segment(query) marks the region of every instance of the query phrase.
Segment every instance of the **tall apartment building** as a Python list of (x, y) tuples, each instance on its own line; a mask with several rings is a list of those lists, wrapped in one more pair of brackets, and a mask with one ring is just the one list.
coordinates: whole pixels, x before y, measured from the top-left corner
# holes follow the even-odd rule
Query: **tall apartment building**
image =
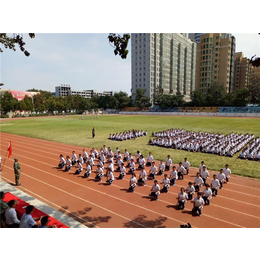
[(235, 37), (230, 34), (224, 33), (208, 33), (200, 36), (200, 41), (197, 45), (197, 55), (196, 78), (196, 90), (200, 90), (205, 93), (207, 93), (207, 91), (211, 86), (215, 84), (224, 86), (227, 93), (232, 92), (234, 75), (233, 77), (234, 69), (235, 47)]
[(195, 90), (196, 49), (196, 43), (187, 38), (185, 34), (177, 33), (136, 33), (131, 35), (131, 49), (132, 54), (131, 58), (132, 80), (132, 84), (131, 93), (134, 94), (138, 88), (146, 89), (145, 95), (150, 98), (152, 102), (157, 89), (162, 88), (164, 94), (181, 94), (185, 96), (185, 100), (190, 100), (190, 93)]
[(204, 33), (189, 33), (189, 37), (188, 35), (189, 39), (190, 39), (196, 42), (197, 43), (201, 42), (200, 41), (200, 36), (206, 34)]
[(239, 89), (247, 88), (248, 85), (250, 81), (250, 79), (252, 72), (252, 65), (248, 62), (250, 61), (246, 56), (245, 58), (242, 52), (237, 52), (239, 53), (235, 53), (234, 73), (234, 80), (233, 91)]

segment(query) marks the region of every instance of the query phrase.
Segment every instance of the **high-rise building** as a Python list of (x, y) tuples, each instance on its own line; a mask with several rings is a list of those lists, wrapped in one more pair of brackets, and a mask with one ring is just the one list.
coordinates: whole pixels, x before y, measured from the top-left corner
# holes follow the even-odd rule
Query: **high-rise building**
[(200, 36), (200, 41), (197, 45), (197, 55), (196, 78), (196, 90), (200, 90), (206, 94), (208, 90), (212, 85), (224, 86), (227, 93), (232, 92), (234, 75), (233, 77), (234, 69), (235, 47), (235, 37), (230, 34), (224, 33), (208, 33)]
[(206, 34), (204, 33), (189, 33), (189, 37), (188, 35), (189, 39), (190, 39), (196, 42), (197, 43), (201, 42), (200, 41), (200, 36)]
[(237, 52), (239, 53), (235, 53), (234, 73), (234, 80), (233, 91), (239, 89), (247, 88), (248, 85), (250, 81), (250, 79), (252, 72), (252, 65), (248, 62), (250, 61), (246, 56), (245, 58), (242, 52)]
[(133, 95), (139, 87), (146, 90), (145, 95), (151, 99), (151, 103), (158, 89), (162, 89), (164, 94), (181, 94), (185, 96), (185, 100), (190, 100), (190, 93), (195, 90), (196, 49), (196, 43), (187, 38), (185, 34), (175, 33), (136, 33), (131, 35), (131, 46), (132, 54), (131, 58), (132, 80), (132, 87), (131, 91)]

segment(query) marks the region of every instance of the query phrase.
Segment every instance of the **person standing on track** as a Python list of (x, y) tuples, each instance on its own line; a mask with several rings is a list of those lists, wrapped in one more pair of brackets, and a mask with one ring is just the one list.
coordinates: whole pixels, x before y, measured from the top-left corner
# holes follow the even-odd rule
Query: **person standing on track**
[(14, 168), (15, 180), (16, 186), (20, 186), (21, 184), (19, 181), (21, 172), (21, 168), (19, 162), (18, 163), (18, 158), (14, 158), (14, 162), (15, 160), (13, 167)]

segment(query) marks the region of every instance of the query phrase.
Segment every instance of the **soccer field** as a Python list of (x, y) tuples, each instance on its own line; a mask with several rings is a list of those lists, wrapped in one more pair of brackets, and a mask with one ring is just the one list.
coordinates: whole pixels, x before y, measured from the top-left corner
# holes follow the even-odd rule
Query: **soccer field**
[[(168, 149), (160, 147), (149, 146), (147, 144), (152, 132), (160, 131), (172, 128), (178, 128), (187, 130), (228, 134), (232, 132), (246, 134), (244, 133), (254, 134), (255, 137), (260, 136), (259, 119), (252, 118), (200, 117), (178, 116), (166, 116), (106, 115), (96, 117), (88, 116), (38, 117), (18, 120), (14, 119), (6, 121), (4, 120), (0, 121), (1, 131), (3, 132), (43, 139), (64, 143), (77, 145), (90, 148), (95, 147), (98, 151), (104, 144), (108, 147), (112, 147), (113, 152), (117, 146), (123, 154), (125, 148), (134, 155), (138, 149), (146, 159), (150, 150), (155, 159), (164, 161), (169, 153), (174, 163), (182, 162), (186, 156), (192, 167), (198, 167), (203, 159), (206, 166), (211, 170), (219, 171), (227, 163), (234, 174), (256, 178), (260, 178), (260, 166), (259, 162), (243, 160), (237, 159), (238, 153), (232, 158), (202, 153), (193, 153), (180, 150)], [(117, 133), (133, 129), (148, 130), (148, 135), (134, 140), (121, 141), (113, 141), (108, 139), (109, 134)], [(92, 139), (91, 131), (94, 126), (97, 133), (95, 139)], [(57, 153), (57, 162), (60, 156)], [(82, 151), (75, 151), (78, 153)]]

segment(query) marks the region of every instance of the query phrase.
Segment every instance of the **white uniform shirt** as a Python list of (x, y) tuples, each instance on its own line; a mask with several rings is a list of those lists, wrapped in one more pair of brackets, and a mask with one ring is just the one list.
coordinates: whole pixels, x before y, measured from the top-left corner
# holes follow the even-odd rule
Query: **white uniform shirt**
[(205, 204), (203, 199), (204, 198), (200, 197), (201, 198), (195, 197), (194, 201), (195, 203), (194, 202), (195, 207), (199, 207), (204, 205)]
[[(60, 163), (65, 163), (66, 162), (64, 158), (65, 157), (61, 157), (60, 159)], [(1, 165), (1, 161), (0, 163)]]
[(215, 188), (220, 185), (220, 183), (218, 179), (213, 179), (211, 180), (212, 188)]
[(189, 186), (189, 184), (186, 188), (187, 192), (195, 192), (195, 189), (193, 185)]
[(66, 160), (66, 165), (69, 166), (71, 166), (71, 160), (69, 159)]
[(146, 180), (147, 179), (146, 175), (147, 177), (147, 174), (145, 170), (142, 170), (140, 173), (140, 178), (144, 179), (143, 178)]
[(130, 180), (130, 185), (131, 185), (137, 182), (136, 177), (131, 177)]
[(157, 167), (155, 166), (151, 166), (150, 168), (150, 172), (153, 173), (155, 173), (156, 175), (157, 171)]
[(90, 172), (91, 174), (91, 166), (90, 165), (86, 165), (85, 170), (87, 171), (85, 172)]
[(178, 174), (176, 170), (175, 171), (171, 171), (170, 174), (171, 179), (177, 178), (176, 179), (177, 181), (178, 177)]
[(169, 158), (166, 159), (166, 164), (167, 166), (171, 166), (172, 162), (171, 158), (167, 159)]
[(203, 196), (208, 197), (212, 195), (212, 191), (209, 187), (208, 189), (204, 188), (203, 191), (204, 195), (203, 193)]
[(20, 222), (20, 220), (18, 220), (17, 215), (15, 208), (7, 208), (5, 212), (6, 223), (9, 225), (16, 224), (14, 223), (19, 224)]
[(185, 162), (184, 160), (183, 164), (184, 168), (186, 168), (190, 167), (190, 163), (187, 161)]
[(148, 155), (147, 161), (149, 162), (153, 162), (153, 156), (151, 154), (149, 157)]
[(108, 180), (111, 180), (109, 179), (114, 180), (114, 177), (113, 172), (109, 171), (107, 174)]
[(163, 163), (161, 164), (159, 164), (159, 170), (160, 170), (164, 171), (165, 169), (165, 164)]
[(159, 195), (160, 193), (160, 188), (159, 184), (153, 184), (152, 189), (152, 191), (157, 192), (158, 192)]
[(178, 166), (177, 168), (177, 172), (181, 172), (182, 173), (186, 171), (184, 167), (182, 166)]
[(231, 170), (228, 168), (223, 168), (223, 172), (227, 178), (228, 175), (231, 175)]
[(186, 194), (184, 191), (182, 195), (181, 190), (178, 194), (178, 200), (180, 201), (189, 199), (188, 198), (187, 192)]
[(26, 214), (27, 213), (23, 214), (23, 215), (20, 222), (19, 228), (32, 228), (36, 223), (33, 218), (30, 214)]
[(225, 178), (225, 174), (224, 173), (220, 173), (220, 171), (217, 175), (217, 178), (219, 181), (223, 181)]
[(204, 183), (203, 179), (200, 177), (195, 177), (194, 181), (195, 185), (199, 185)]
[(204, 178), (209, 177), (209, 173), (206, 169), (205, 172), (203, 169), (200, 174), (202, 178)]
[(170, 184), (170, 180), (167, 176), (166, 178), (163, 178), (162, 181), (163, 185), (165, 185)]

